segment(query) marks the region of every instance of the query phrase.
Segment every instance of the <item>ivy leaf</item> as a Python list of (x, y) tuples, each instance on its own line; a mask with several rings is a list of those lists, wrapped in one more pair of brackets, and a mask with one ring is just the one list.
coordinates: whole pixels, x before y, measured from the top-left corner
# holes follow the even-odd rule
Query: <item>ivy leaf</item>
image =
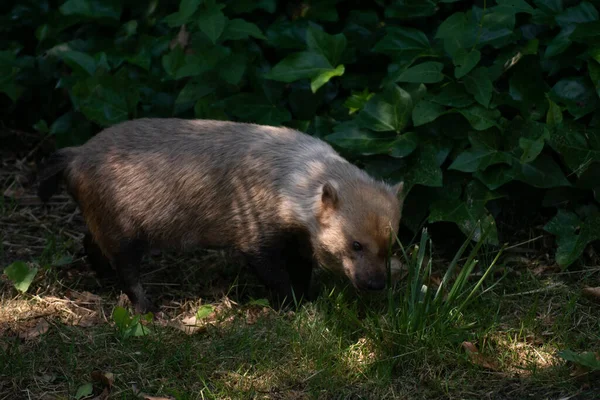
[(227, 111), (233, 115), (247, 122), (252, 122), (266, 125), (279, 126), (283, 123), (291, 120), (291, 115), (288, 110), (280, 108), (278, 105), (272, 102), (264, 95), (252, 93), (239, 93), (224, 100)]
[(409, 68), (399, 74), (393, 81), (396, 82), (423, 83), (436, 83), (443, 80), (443, 75), (441, 72), (443, 68), (443, 64), (438, 62), (425, 62)]
[(492, 135), (484, 133), (475, 132), (468, 135), (471, 147), (458, 155), (454, 161), (448, 168), (450, 170), (456, 170), (464, 172), (473, 172), (486, 170), (489, 166), (502, 163), (510, 165), (512, 164), (510, 155), (500, 150), (496, 138)]
[(398, 86), (393, 84), (387, 87), (383, 92), (376, 95), (371, 98), (357, 116), (357, 122), (360, 127), (370, 129), (374, 131), (392, 131), (401, 132), (408, 124), (412, 113), (413, 103), (410, 94)]
[(598, 102), (598, 98), (592, 85), (587, 77), (571, 77), (565, 78), (558, 81), (551, 90), (548, 97), (554, 102), (564, 104), (571, 115), (578, 119), (594, 111)]
[(565, 163), (577, 176), (581, 176), (588, 168), (593, 163), (600, 162), (600, 132), (598, 128), (592, 128), (572, 122), (555, 126), (551, 131), (549, 141), (550, 146), (561, 155)]
[(15, 83), (16, 77), (21, 69), (17, 65), (16, 55), (11, 51), (0, 51), (0, 92), (3, 92), (15, 103), (23, 92), (23, 88)]
[(549, 156), (545, 154), (540, 154), (532, 163), (514, 163), (513, 167), (516, 169), (516, 179), (517, 179), (537, 188), (550, 188), (564, 186), (571, 186), (558, 164)]
[(323, 73), (330, 72), (334, 69), (327, 59), (322, 54), (318, 54), (313, 52), (306, 51), (291, 54), (274, 66), (264, 77), (274, 80), (288, 83), (303, 79), (309, 79), (317, 76)]
[(519, 147), (524, 151), (520, 158), (523, 163), (528, 163), (534, 160), (540, 154), (543, 149), (545, 143), (544, 138), (541, 138), (534, 140), (528, 138), (522, 137), (519, 140)]
[(229, 20), (221, 37), (222, 41), (233, 40), (242, 40), (246, 39), (251, 36), (257, 39), (265, 40), (266, 38), (258, 26), (254, 24), (238, 18), (238, 19)]
[(497, 121), (501, 115), (498, 110), (489, 110), (478, 105), (474, 105), (470, 107), (453, 110), (450, 111), (459, 113), (465, 117), (474, 129), (479, 130), (486, 130), (494, 126), (498, 126)]
[(365, 89), (361, 92), (352, 92), (351, 96), (347, 98), (343, 105), (349, 109), (349, 113), (350, 115), (362, 109), (365, 105), (374, 95), (374, 93), (369, 92), (368, 89)]
[(30, 268), (26, 262), (20, 261), (16, 261), (4, 269), (4, 274), (12, 281), (14, 286), (18, 291), (22, 292), (26, 292), (31, 284), (36, 275), (39, 269), (35, 267)]
[(314, 94), (317, 90), (328, 82), (331, 78), (343, 75), (345, 71), (345, 67), (343, 65), (339, 65), (339, 66), (332, 70), (327, 71), (323, 72), (311, 79), (311, 89)]
[(407, 156), (414, 151), (417, 145), (416, 136), (414, 133), (407, 133), (399, 136), (391, 135), (387, 133), (373, 132), (361, 129), (354, 120), (337, 125), (334, 129), (334, 133), (326, 136), (325, 139), (330, 142), (355, 154), (365, 155), (384, 154), (389, 154), (395, 157), (400, 158)]
[(68, 0), (59, 7), (60, 13), (66, 16), (81, 16), (89, 18), (107, 18), (117, 20), (120, 18), (122, 10), (122, 3), (117, 0), (109, 0), (105, 1), (101, 0)]
[(407, 59), (408, 60), (431, 53), (431, 47), (427, 36), (421, 31), (416, 29), (404, 27), (387, 27), (385, 36), (374, 46), (373, 51), (385, 54), (395, 58)]
[(338, 65), (340, 62), (347, 45), (347, 40), (343, 33), (332, 35), (328, 34), (322, 30), (317, 28), (315, 24), (311, 24), (308, 29), (306, 38), (308, 49), (318, 54), (325, 56), (331, 65)]
[(199, 6), (202, 2), (202, 0), (181, 0), (178, 11), (165, 17), (165, 20), (170, 27), (178, 27), (188, 22)]
[(420, 0), (418, 1), (396, 1), (385, 7), (385, 14), (386, 18), (391, 18), (410, 19), (418, 17), (425, 17), (433, 15), (436, 9), (436, 3), (431, 0)]
[(178, 114), (189, 109), (193, 107), (197, 101), (210, 93), (214, 91), (214, 89), (205, 83), (193, 81), (188, 82), (179, 93), (175, 101), (175, 113)]
[(115, 76), (104, 75), (102, 76), (96, 76), (78, 81), (71, 91), (72, 95), (77, 101), (76, 105), (87, 118), (102, 126), (107, 127), (129, 119), (129, 115), (136, 107), (139, 100), (139, 92), (135, 86)]
[(95, 58), (86, 53), (74, 50), (67, 44), (62, 44), (54, 47), (48, 51), (48, 54), (58, 57), (76, 73), (83, 73), (90, 76), (94, 74), (97, 68)]
[(543, 78), (543, 74), (537, 62), (533, 65), (528, 62), (524, 63), (522, 62), (514, 68), (509, 80), (509, 88), (508, 93), (511, 99), (516, 102), (516, 105), (519, 109), (523, 118), (528, 118), (534, 120), (538, 120), (544, 117), (548, 108), (546, 92), (550, 89)]
[(597, 212), (588, 216), (582, 221), (575, 213), (560, 209), (557, 214), (543, 229), (557, 237), (558, 248), (555, 257), (556, 261), (561, 267), (566, 268), (578, 259), (582, 254), (588, 244), (593, 241), (600, 239), (600, 216)]
[(491, 80), (490, 80), (487, 68), (481, 67), (474, 70), (468, 75), (464, 79), (465, 88), (469, 93), (473, 94), (476, 101), (485, 107), (488, 108), (492, 97), (493, 87)]
[(484, 232), (489, 231), (486, 238), (486, 242), (494, 245), (498, 245), (498, 237), (496, 225), (493, 217), (485, 207), (486, 203), (490, 200), (500, 197), (490, 191), (481, 184), (475, 181), (471, 181), (466, 187), (464, 195), (464, 199), (442, 199), (431, 204), (431, 211), (428, 220), (430, 223), (442, 221), (454, 222), (465, 235), (469, 235), (475, 228), (475, 233), (473, 239), (477, 241), (481, 240)]
[(412, 112), (412, 117), (414, 126), (421, 126), (433, 121), (437, 118), (442, 115), (446, 112), (445, 107), (428, 100), (422, 100), (417, 103)]
[(459, 12), (453, 14), (440, 24), (440, 25), (435, 36), (436, 39), (442, 39), (444, 44), (444, 49), (450, 56), (454, 55), (457, 50), (471, 48), (475, 45), (477, 38), (477, 33), (479, 30), (476, 22), (472, 17), (472, 12), (469, 11), (465, 13)]
[(227, 23), (227, 19), (221, 10), (225, 5), (214, 5), (199, 13), (197, 23), (201, 31), (210, 39), (213, 44), (215, 44), (223, 32)]
[(530, 5), (524, 0), (497, 0), (496, 2), (498, 8), (511, 12), (516, 13), (522, 12), (523, 13), (533, 14), (534, 8)]
[(468, 51), (465, 49), (460, 49), (454, 53), (453, 57), (453, 61), (455, 68), (455, 76), (458, 80), (471, 71), (479, 62), (481, 57), (481, 53), (477, 50)]
[(431, 101), (439, 104), (455, 108), (460, 108), (467, 107), (471, 105), (475, 102), (472, 97), (466, 90), (463, 85), (456, 83), (449, 83), (442, 88), (440, 92), (432, 97)]

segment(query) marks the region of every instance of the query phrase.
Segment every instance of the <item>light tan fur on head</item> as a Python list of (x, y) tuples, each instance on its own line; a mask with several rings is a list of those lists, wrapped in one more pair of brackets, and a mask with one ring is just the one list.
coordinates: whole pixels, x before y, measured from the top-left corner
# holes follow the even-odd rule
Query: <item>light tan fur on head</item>
[(380, 289), (385, 286), (386, 276), (386, 262), (391, 241), (396, 234), (400, 221), (401, 205), (398, 195), (402, 194), (402, 185), (392, 187), (376, 182), (357, 179), (333, 186), (330, 181), (323, 185), (319, 216), (318, 214), (319, 227), (314, 246), (317, 259), (330, 268), (345, 274), (355, 287), (363, 289)]

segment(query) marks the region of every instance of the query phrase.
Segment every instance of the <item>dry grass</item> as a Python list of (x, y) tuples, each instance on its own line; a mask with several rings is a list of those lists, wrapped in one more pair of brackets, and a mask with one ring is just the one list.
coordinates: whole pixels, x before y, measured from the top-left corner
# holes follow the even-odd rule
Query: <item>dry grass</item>
[[(180, 399), (269, 399), (390, 398), (465, 399), (562, 398), (585, 399), (600, 398), (600, 388), (592, 375), (573, 376), (573, 369), (556, 356), (557, 350), (567, 348), (596, 351), (600, 348), (600, 309), (596, 303), (579, 295), (582, 286), (600, 286), (600, 270), (596, 265), (565, 272), (556, 271), (543, 260), (535, 264), (530, 255), (511, 252), (500, 270), (504, 280), (463, 312), (462, 321), (476, 323), (467, 329), (449, 328), (425, 335), (420, 341), (392, 325), (385, 311), (385, 296), (364, 296), (328, 283), (317, 301), (290, 312), (278, 312), (251, 301), (267, 294), (239, 264), (234, 255), (215, 251), (183, 255), (173, 254), (154, 255), (147, 260), (144, 281), (163, 313), (150, 325), (154, 332), (150, 336), (122, 338), (111, 317), (115, 307), (129, 304), (111, 282), (99, 282), (80, 255), (83, 223), (76, 207), (66, 196), (56, 196), (47, 208), (36, 199), (30, 181), (32, 166), (23, 155), (3, 154), (0, 169), (0, 187), (4, 195), (0, 207), (0, 266), (22, 259), (41, 267), (27, 294), (18, 294), (4, 275), (0, 292), (0, 399), (73, 399), (81, 385), (93, 382), (94, 396), (127, 399), (141, 398), (146, 393)], [(209, 303), (216, 309), (208, 318), (197, 321), (194, 315), (200, 306)], [(93, 380), (94, 371), (114, 373), (114, 382)], [(465, 341), (480, 351), (476, 354), (465, 351)]]

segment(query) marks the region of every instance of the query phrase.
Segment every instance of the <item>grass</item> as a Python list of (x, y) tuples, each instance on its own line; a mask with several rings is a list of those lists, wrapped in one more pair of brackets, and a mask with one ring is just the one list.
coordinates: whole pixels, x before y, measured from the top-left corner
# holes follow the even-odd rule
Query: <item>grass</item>
[[(600, 350), (600, 307), (580, 293), (583, 286), (600, 286), (600, 267), (584, 266), (558, 272), (533, 248), (514, 246), (499, 256), (485, 248), (466, 248), (454, 258), (439, 260), (426, 234), (413, 246), (405, 247), (407, 274), (384, 294), (360, 294), (323, 274), (318, 277), (321, 293), (317, 300), (292, 311), (274, 311), (260, 300), (267, 294), (232, 256), (219, 251), (153, 256), (147, 261), (144, 279), (154, 298), (159, 300), (164, 315), (148, 324), (151, 333), (143, 336), (125, 335), (113, 318), (113, 312), (129, 305), (111, 284), (99, 283), (79, 255), (82, 222), (73, 204), (65, 197), (57, 197), (48, 209), (37, 203), (32, 190), (19, 191), (18, 167), (12, 168), (1, 185), (10, 190), (0, 205), (1, 244), (0, 265), (5, 266), (17, 260), (27, 260), (40, 269), (27, 293), (19, 294), (4, 276), (0, 288), (0, 399), (72, 399), (90, 382), (94, 397), (110, 392), (110, 399), (140, 399), (145, 394), (181, 399), (385, 399), (389, 398), (442, 399), (600, 398), (600, 387), (596, 376), (583, 373), (557, 356), (558, 350), (593, 351)], [(110, 379), (98, 380), (96, 371), (112, 374)], [(196, 311), (215, 309), (200, 319)], [(525, 259), (514, 251), (527, 251)]]

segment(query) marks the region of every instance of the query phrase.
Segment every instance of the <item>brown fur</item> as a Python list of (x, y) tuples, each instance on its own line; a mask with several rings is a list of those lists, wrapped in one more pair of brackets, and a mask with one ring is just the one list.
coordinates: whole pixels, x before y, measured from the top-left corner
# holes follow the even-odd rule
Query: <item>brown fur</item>
[[(325, 142), (291, 129), (221, 121), (168, 119), (140, 119), (122, 123), (104, 130), (82, 146), (63, 149), (54, 155), (40, 186), (40, 196), (47, 200), (55, 189), (56, 177), (62, 170), (69, 192), (78, 203), (95, 244), (120, 273), (126, 292), (140, 311), (151, 307), (139, 283), (137, 268), (140, 256), (148, 246), (175, 248), (233, 246), (248, 256), (251, 264), (267, 284), (277, 286), (280, 294), (289, 295), (290, 287), (304, 293), (312, 259), (330, 269), (342, 271), (356, 287), (380, 288), (385, 275), (385, 259), (390, 236), (398, 227), (400, 219), (402, 184), (392, 187), (374, 180), (363, 171), (344, 160)], [(354, 240), (363, 244), (363, 251), (352, 250)]]

